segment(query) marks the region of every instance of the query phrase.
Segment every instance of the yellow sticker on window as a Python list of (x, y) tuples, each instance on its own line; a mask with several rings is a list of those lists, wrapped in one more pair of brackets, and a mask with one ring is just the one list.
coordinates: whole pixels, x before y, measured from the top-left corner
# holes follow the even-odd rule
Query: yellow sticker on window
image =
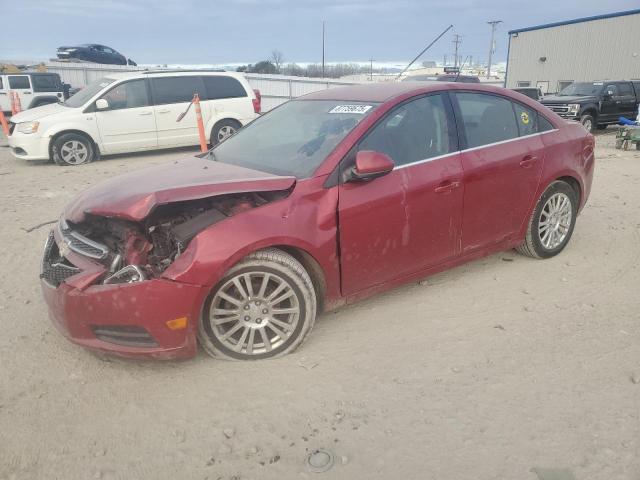
[(527, 124), (528, 124), (530, 120), (529, 121), (529, 116), (527, 112), (521, 112), (521, 115), (520, 115), (522, 123), (526, 125)]

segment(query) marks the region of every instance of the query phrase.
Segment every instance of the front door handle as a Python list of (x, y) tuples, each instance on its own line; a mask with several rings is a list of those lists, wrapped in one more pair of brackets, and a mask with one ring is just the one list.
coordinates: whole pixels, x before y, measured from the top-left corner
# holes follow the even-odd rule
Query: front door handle
[(531, 168), (537, 159), (537, 157), (533, 155), (527, 155), (519, 163), (522, 168), (527, 168), (525, 169)]
[(143, 116), (150, 115), (153, 113), (149, 111), (144, 111), (146, 112), (140, 112), (139, 115)]
[(456, 181), (448, 181), (444, 182), (434, 189), (434, 192), (438, 194), (444, 194), (449, 193), (460, 186), (462, 182)]
[(160, 114), (168, 113), (171, 111), (167, 109), (164, 110), (158, 110), (157, 113), (162, 113)]

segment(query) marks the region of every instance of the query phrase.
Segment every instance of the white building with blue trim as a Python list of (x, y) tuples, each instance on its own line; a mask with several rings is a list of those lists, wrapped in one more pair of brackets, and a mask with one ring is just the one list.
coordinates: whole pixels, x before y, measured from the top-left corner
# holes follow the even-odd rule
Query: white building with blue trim
[(509, 32), (509, 45), (507, 71), (505, 82), (507, 88), (525, 87), (538, 87), (545, 93), (555, 93), (571, 83), (581, 81), (640, 79), (640, 9), (577, 19), (513, 30)]

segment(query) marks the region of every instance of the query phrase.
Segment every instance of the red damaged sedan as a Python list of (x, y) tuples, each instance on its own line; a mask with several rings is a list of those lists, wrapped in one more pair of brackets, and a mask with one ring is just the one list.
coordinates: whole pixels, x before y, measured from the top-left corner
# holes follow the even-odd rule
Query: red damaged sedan
[(589, 196), (594, 166), (594, 139), (579, 123), (568, 123), (535, 101), (505, 89), (468, 84), (411, 84), (406, 82), (330, 89), (293, 100), (271, 111), (207, 153), (120, 176), (90, 188), (69, 204), (46, 242), (41, 275), (43, 291), (53, 322), (70, 340), (85, 347), (130, 357), (183, 358), (195, 355), (198, 341), (214, 357), (229, 359), (260, 359), (286, 354), (302, 343), (320, 312), (482, 256), (512, 248), (532, 258), (550, 258), (562, 251), (570, 240), (577, 216)]

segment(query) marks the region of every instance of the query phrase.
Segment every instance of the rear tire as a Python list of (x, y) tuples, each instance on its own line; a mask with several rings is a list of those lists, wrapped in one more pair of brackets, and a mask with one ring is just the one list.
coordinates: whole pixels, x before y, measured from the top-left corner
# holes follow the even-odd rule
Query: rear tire
[(255, 360), (283, 356), (295, 350), (303, 341), (315, 323), (317, 299), (311, 278), (302, 265), (293, 257), (278, 249), (270, 248), (252, 253), (228, 271), (212, 291), (204, 304), (199, 326), (198, 338), (203, 349), (213, 357), (228, 360)]
[(92, 141), (85, 136), (75, 133), (68, 133), (62, 135), (56, 139), (51, 149), (53, 161), (58, 165), (63, 166), (75, 166), (85, 164), (94, 160), (96, 156), (96, 151)]
[(567, 245), (572, 235), (576, 221), (578, 205), (578, 197), (574, 189), (564, 181), (554, 181), (541, 196), (530, 218), (524, 243), (515, 249), (520, 253), (533, 258), (542, 259), (550, 258), (560, 253)]
[(216, 123), (212, 129), (210, 139), (210, 145), (213, 146), (218, 144), (225, 140), (237, 132), (243, 126), (238, 121), (231, 119), (225, 119)]

